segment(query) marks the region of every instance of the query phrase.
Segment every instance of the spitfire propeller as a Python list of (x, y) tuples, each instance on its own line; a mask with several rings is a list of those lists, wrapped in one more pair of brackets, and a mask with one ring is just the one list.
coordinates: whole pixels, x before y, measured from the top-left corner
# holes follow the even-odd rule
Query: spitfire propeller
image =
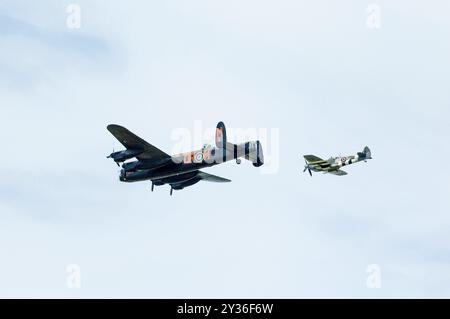
[(306, 164), (304, 169), (303, 172), (306, 172), (307, 169), (309, 173), (312, 178), (312, 173), (309, 165), (305, 159), (305, 164)]

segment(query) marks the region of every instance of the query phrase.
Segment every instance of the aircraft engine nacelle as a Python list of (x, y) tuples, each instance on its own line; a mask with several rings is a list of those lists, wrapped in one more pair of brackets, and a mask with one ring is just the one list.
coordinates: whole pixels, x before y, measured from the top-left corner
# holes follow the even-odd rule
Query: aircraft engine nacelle
[(202, 179), (198, 177), (194, 177), (196, 178), (193, 178), (183, 182), (175, 183), (170, 184), (172, 188), (176, 190), (180, 190), (186, 187), (191, 186), (197, 183)]
[(127, 160), (137, 156), (144, 152), (144, 150), (136, 150), (129, 149), (121, 151), (111, 153), (107, 158), (112, 158), (115, 162), (120, 163), (118, 162), (123, 162)]
[(149, 170), (158, 168), (165, 165), (172, 160), (170, 159), (172, 158), (163, 158), (163, 159), (148, 161), (137, 161), (129, 162), (122, 164), (122, 168), (126, 171)]
[(169, 177), (161, 179), (160, 181), (165, 184), (166, 183), (170, 184), (172, 188), (176, 190), (180, 190), (184, 188), (195, 184), (201, 180), (201, 179), (198, 175), (198, 171), (193, 171), (195, 172), (191, 172), (180, 175), (174, 176)]

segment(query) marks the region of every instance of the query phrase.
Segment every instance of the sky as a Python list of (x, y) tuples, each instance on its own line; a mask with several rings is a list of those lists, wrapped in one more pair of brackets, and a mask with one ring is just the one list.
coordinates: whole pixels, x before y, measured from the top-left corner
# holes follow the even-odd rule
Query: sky
[[(450, 3), (444, 0), (420, 1), (264, 1), (120, 1), (0, 1), (0, 104), (2, 147), (0, 183), (0, 298), (450, 298), (450, 218), (449, 179), (450, 92), (448, 88), (450, 45)], [(185, 152), (214, 140), (205, 133), (220, 121), (224, 121), (230, 133), (251, 128), (259, 131), (267, 162), (259, 169), (245, 161), (239, 166), (232, 161), (204, 171), (231, 179), (233, 183), (219, 184), (202, 182), (169, 196), (169, 186), (157, 187), (152, 194), (149, 183), (120, 183), (117, 166), (105, 156), (122, 147), (105, 128), (109, 123), (121, 124), (169, 154), (177, 146), (176, 131), (192, 132), (197, 142)], [(374, 160), (346, 168), (347, 177), (302, 173), (305, 153), (325, 157), (353, 154), (369, 145)], [(71, 28), (73, 10), (66, 11), (73, 2), (80, 11), (79, 28)]]

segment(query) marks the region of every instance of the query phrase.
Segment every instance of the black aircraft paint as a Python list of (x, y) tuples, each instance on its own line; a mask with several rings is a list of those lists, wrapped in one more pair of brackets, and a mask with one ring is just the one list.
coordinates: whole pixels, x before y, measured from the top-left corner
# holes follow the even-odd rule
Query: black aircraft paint
[[(234, 144), (227, 141), (225, 124), (223, 122), (219, 122), (216, 128), (216, 134), (215, 139), (216, 147), (206, 146), (200, 150), (171, 156), (155, 147), (123, 127), (115, 124), (108, 125), (107, 129), (125, 146), (126, 150), (111, 153), (108, 157), (113, 159), (119, 165), (123, 163), (119, 178), (123, 182), (132, 182), (152, 180), (152, 192), (154, 187), (169, 184), (172, 190), (180, 190), (186, 187), (191, 186), (202, 180), (214, 182), (230, 182), (230, 180), (200, 171), (200, 169), (213, 166), (231, 160), (235, 160), (239, 165), (241, 157), (253, 162), (254, 167), (263, 166), (264, 160), (262, 147), (260, 141), (252, 141), (240, 144)], [(136, 161), (124, 163), (125, 161), (135, 157)]]

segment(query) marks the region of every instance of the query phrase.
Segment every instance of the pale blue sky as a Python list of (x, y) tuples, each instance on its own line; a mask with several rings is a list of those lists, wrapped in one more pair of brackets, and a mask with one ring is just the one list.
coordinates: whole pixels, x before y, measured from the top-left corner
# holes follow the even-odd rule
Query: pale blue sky
[[(381, 9), (381, 30), (369, 30), (366, 25), (368, 2), (354, 1), (184, 1), (146, 2), (77, 1), (81, 8), (81, 30), (68, 30), (66, 24), (68, 1), (0, 1), (0, 98), (2, 149), (0, 179), (0, 297), (111, 297), (166, 298), (267, 297), (271, 298), (332, 297), (450, 297), (449, 207), (450, 152), (447, 140), (450, 132), (448, 79), (450, 72), (450, 5), (448, 1), (376, 1)], [(170, 133), (181, 127), (192, 129), (196, 120), (211, 128), (221, 119), (231, 128), (279, 128), (279, 173), (267, 175), (247, 163), (229, 163), (211, 168), (207, 172), (232, 179), (230, 184), (201, 183), (169, 196), (169, 187), (159, 187), (151, 194), (149, 183), (126, 184), (118, 182), (117, 167), (104, 157), (118, 144), (106, 130), (107, 123), (122, 124), (168, 153), (174, 146)], [(304, 175), (302, 155), (310, 153), (325, 157), (359, 151), (366, 145), (372, 148), (373, 161), (347, 168), (348, 176)], [(67, 264), (80, 264), (82, 289), (66, 288)], [(380, 264), (382, 289), (366, 288), (366, 266)]]

